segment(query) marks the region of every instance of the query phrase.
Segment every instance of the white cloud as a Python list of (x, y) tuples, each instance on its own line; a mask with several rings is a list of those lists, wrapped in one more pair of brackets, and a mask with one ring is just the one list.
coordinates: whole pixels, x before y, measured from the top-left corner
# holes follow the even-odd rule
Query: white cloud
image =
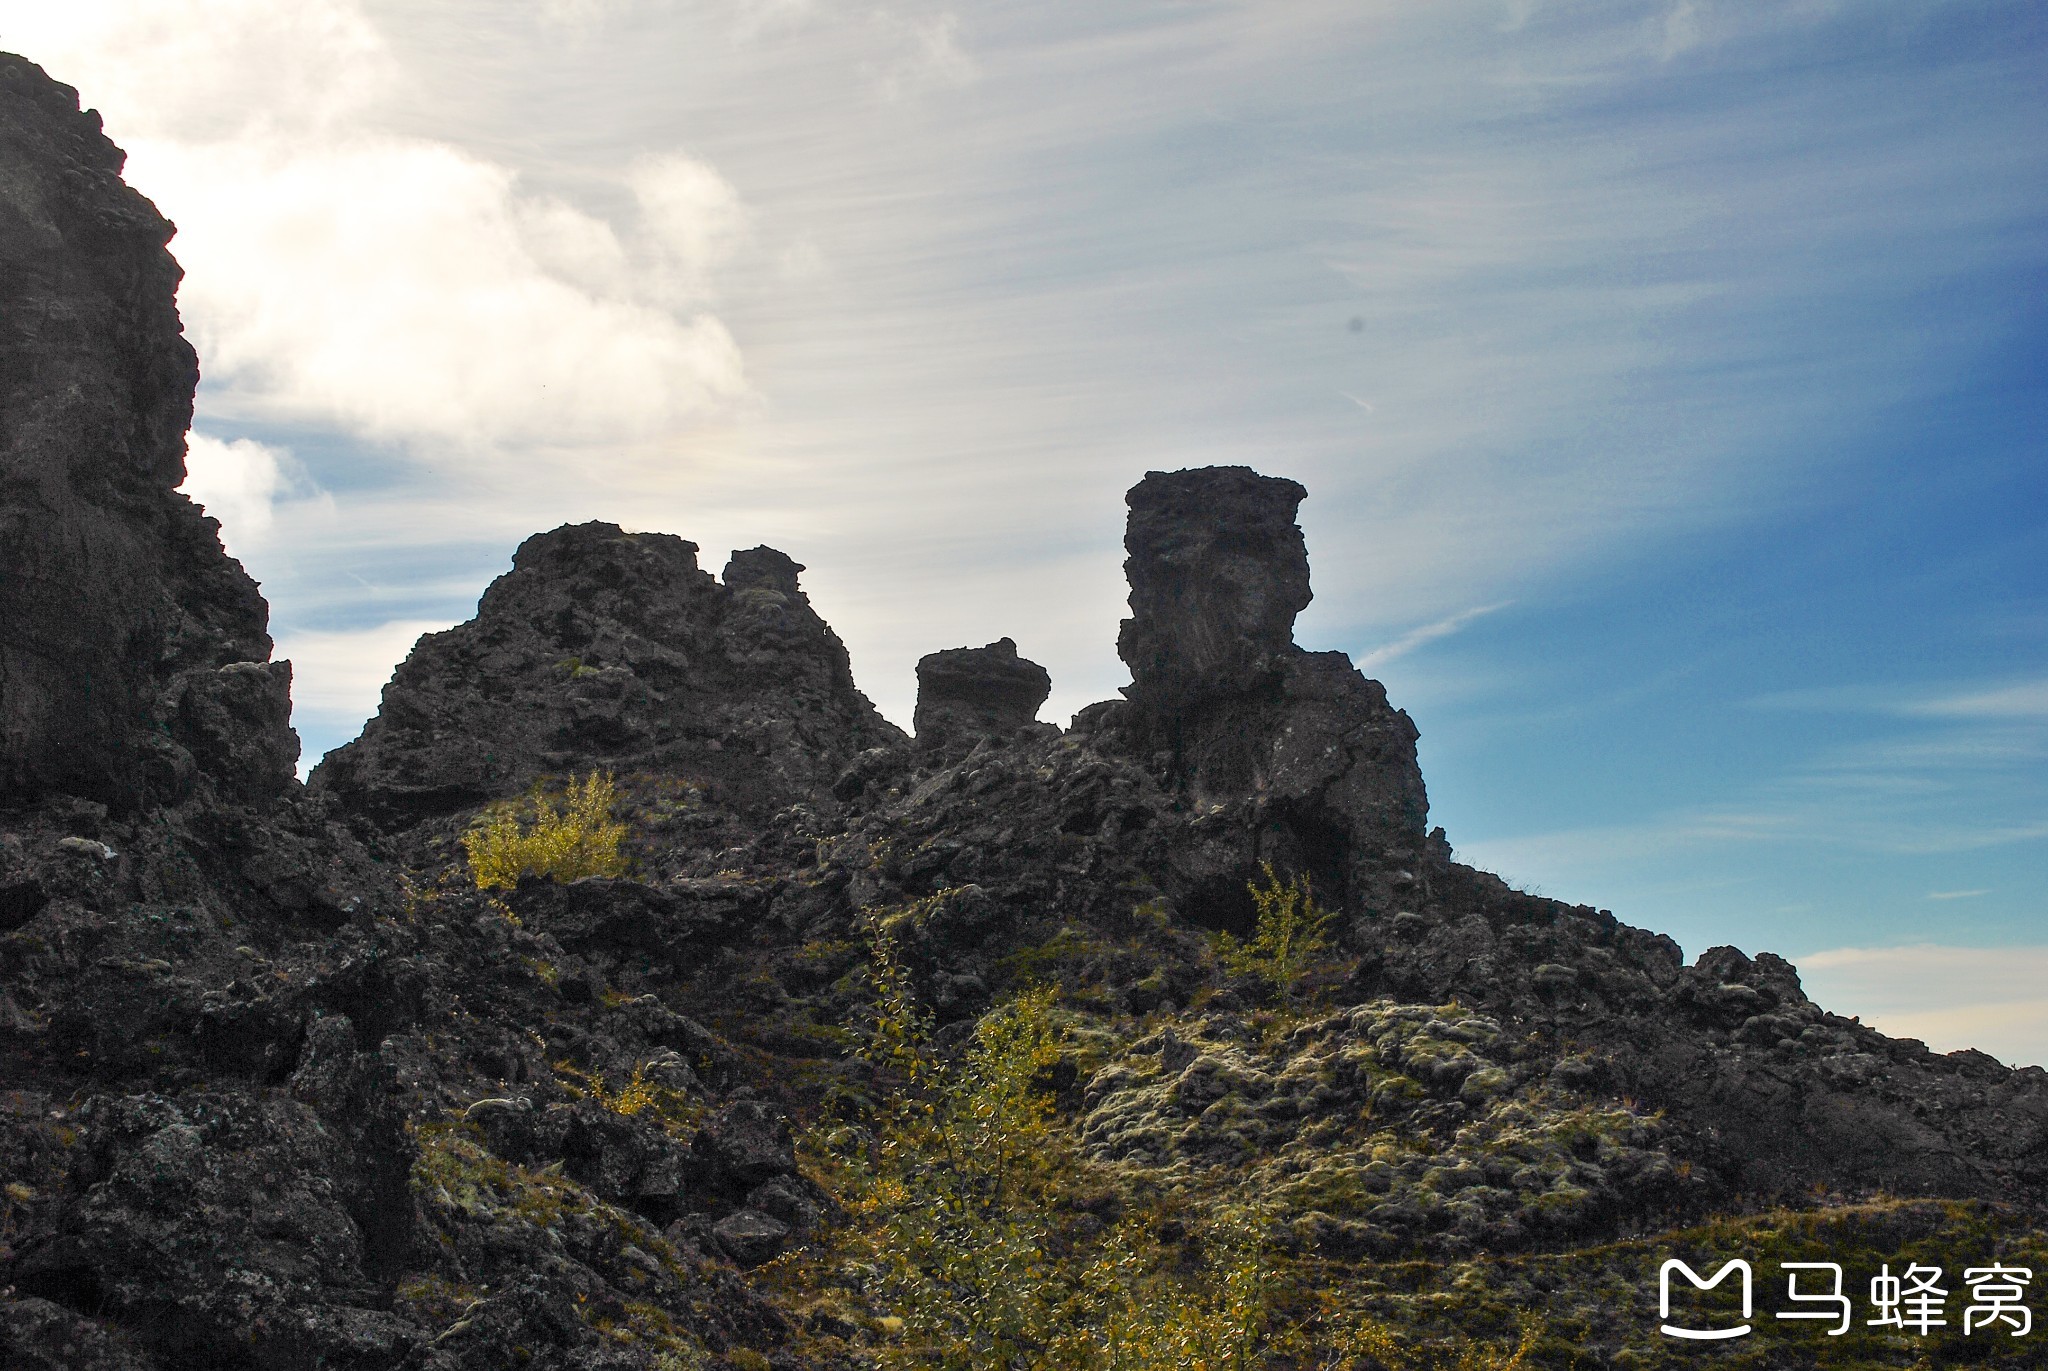
[[(106, 111), (109, 132), (129, 150), (128, 178), (179, 226), (173, 249), (187, 272), (179, 303), (203, 361), (202, 415), (333, 428), (372, 439), (475, 452), (496, 445), (662, 441), (749, 398), (740, 350), (718, 318), (678, 307), (700, 298), (745, 212), (729, 185), (705, 163), (666, 157), (613, 177), (642, 195), (647, 253), (635, 261), (605, 220), (524, 182), (517, 170), (488, 154), (386, 127), (399, 66), (370, 11), (346, 0), (275, 6), (239, 0), (4, 6), (4, 30)], [(564, 8), (594, 23), (600, 6)]]
[(629, 181), (643, 216), (644, 230), (657, 252), (663, 272), (664, 295), (679, 303), (694, 303), (706, 294), (713, 271), (725, 262), (747, 232), (747, 213), (738, 193), (712, 166), (683, 154), (673, 152), (639, 159), (630, 170)]
[(421, 635), (451, 627), (448, 621), (405, 619), (344, 631), (299, 631), (279, 638), (275, 657), (288, 658), (309, 674), (305, 684), (295, 684), (295, 703), (301, 707), (331, 712), (357, 712), (362, 718), (374, 713), (384, 685)]
[(601, 298), (623, 298), (632, 291), (632, 265), (615, 229), (605, 222), (553, 196), (521, 196), (511, 204), (521, 244), (540, 269)]
[(188, 435), (186, 477), (180, 489), (220, 522), (222, 541), (232, 555), (245, 558), (248, 547), (260, 544), (273, 527), (273, 503), (285, 487), (284, 463), (290, 460), (288, 451), (247, 439), (223, 441), (196, 431)]
[(0, 39), (36, 61), (58, 79), (80, 88), (83, 105), (100, 109), (117, 144), (141, 137), (209, 141), (240, 135), (255, 127), (304, 129), (324, 127), (358, 113), (389, 89), (395, 70), (385, 42), (361, 5), (353, 0), (129, 0), (113, 3), (8, 0), (0, 6)]
[(216, 144), (141, 143), (134, 148), (132, 179), (157, 193), (181, 225), (177, 248), (188, 275), (180, 300), (208, 368), (210, 410), (239, 418), (333, 425), (374, 438), (460, 444), (642, 441), (732, 405), (747, 394), (741, 357), (725, 326), (707, 315), (681, 319), (648, 303), (604, 297), (545, 269), (530, 243), (542, 225), (541, 248), (588, 277), (616, 270), (595, 227), (546, 203), (523, 215), (513, 173), (446, 146), (415, 140), (367, 136), (312, 143), (251, 138)]
[(1918, 1038), (1941, 1052), (1975, 1047), (2016, 1065), (2048, 1063), (2048, 946), (1979, 948), (1923, 944), (1885, 948), (1839, 947), (1795, 958), (1808, 996), (1835, 1012), (1854, 1015), (1894, 1036)]

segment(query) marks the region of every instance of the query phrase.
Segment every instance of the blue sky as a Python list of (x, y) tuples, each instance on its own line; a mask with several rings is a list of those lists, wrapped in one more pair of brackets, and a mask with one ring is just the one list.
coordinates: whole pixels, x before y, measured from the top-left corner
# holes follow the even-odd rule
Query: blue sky
[(184, 312), (204, 369), (189, 485), (270, 595), (310, 756), (351, 737), (414, 635), (462, 619), (526, 533), (593, 516), (694, 538), (708, 563), (762, 541), (789, 550), (883, 711), (907, 723), (919, 654), (1008, 634), (1053, 673), (1055, 719), (1119, 686), (1121, 493), (1148, 469), (1236, 461), (1302, 480), (1316, 594), (1300, 640), (1351, 652), (1417, 720), (1436, 815), (1465, 859), (1681, 939), (1790, 954), (1822, 1002), (1936, 1044), (2048, 1061), (2048, 437), (2048, 100), (2048, 13), (2035, 3), (1394, 3), (1192, 0), (1017, 5), (805, 0), (303, 0), (109, 0), (64, 6), (0, 0), (0, 39), (81, 88), (131, 155), (129, 177), (178, 222)]

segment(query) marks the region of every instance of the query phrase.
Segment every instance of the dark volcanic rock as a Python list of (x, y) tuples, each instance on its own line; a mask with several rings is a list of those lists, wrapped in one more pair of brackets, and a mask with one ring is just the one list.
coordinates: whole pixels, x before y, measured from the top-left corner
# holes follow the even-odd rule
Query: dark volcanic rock
[(1117, 648), (1134, 675), (1127, 705), (1106, 710), (1107, 741), (1151, 759), (1160, 778), (1201, 820), (1196, 840), (1182, 846), (1168, 885), (1200, 919), (1225, 927), (1246, 927), (1252, 914), (1244, 886), (1263, 860), (1314, 877), (1328, 902), (1357, 914), (1384, 909), (1395, 899), (1392, 871), (1414, 865), (1424, 837), (1428, 801), (1415, 755), (1416, 728), (1342, 653), (1307, 653), (1292, 642), (1293, 617), (1310, 601), (1305, 545), (1293, 515), (1306, 491), (1294, 482), (1232, 467), (1149, 474), (1130, 493), (1126, 548), (1132, 617), (1123, 622)]
[[(98, 1308), (132, 1320), (166, 1359), (202, 1354), (202, 1349), (247, 1348), (252, 1366), (389, 1365), (420, 1342), (418, 1333), (376, 1305), (378, 1282), (362, 1224), (351, 1214), (329, 1179), (358, 1166), (341, 1137), (300, 1104), (238, 1093), (170, 1098), (147, 1096), (95, 1100), (78, 1116), (87, 1147), (75, 1176), (90, 1185), (59, 1234), (27, 1247), (12, 1273), (18, 1287), (47, 1295), (90, 1289)], [(401, 1168), (397, 1194), (378, 1198), (409, 1206)]]
[(779, 1176), (793, 1175), (798, 1171), (788, 1122), (772, 1109), (756, 1100), (740, 1099), (729, 1103), (707, 1122), (694, 1141), (692, 1150), (707, 1164), (715, 1183), (743, 1192)]
[(1004, 739), (1036, 720), (1037, 711), (1051, 692), (1051, 678), (1042, 666), (1019, 656), (1014, 641), (1006, 637), (981, 648), (959, 648), (927, 654), (917, 664), (918, 693), (913, 724), (919, 745), (936, 745), (985, 737)]
[[(419, 1340), (382, 1307), (411, 1238), (410, 1147), (386, 1077), (350, 1046), (327, 1054), (324, 1089), (299, 1099), (285, 1085), (335, 1034), (307, 1025), (346, 996), (348, 936), (401, 907), (398, 885), (296, 783), (288, 664), (268, 662), (267, 609), (252, 580), (220, 547), (217, 524), (178, 492), (197, 370), (172, 301), (180, 272), (165, 250), (171, 227), (118, 178), (123, 158), (68, 89), (19, 57), (0, 54), (0, 1101), (0, 1173), (0, 1364), (389, 1366)], [(305, 937), (318, 943), (281, 972), (268, 956)], [(406, 1011), (387, 996), (371, 1016), (386, 1021)]]
[(0, 1303), (0, 1349), (13, 1359), (7, 1364), (21, 1371), (150, 1371), (151, 1362), (131, 1339), (49, 1300), (31, 1296)]
[(1369, 924), (1353, 993), (1434, 1004), (1457, 1000), (1577, 1047), (1558, 1058), (1552, 1079), (1561, 1085), (1643, 1101), (1667, 1110), (1690, 1152), (1728, 1196), (1791, 1195), (1815, 1185), (2021, 1200), (2048, 1182), (2048, 1071), (2006, 1069), (1975, 1053), (1936, 1054), (1821, 1009), (1808, 999), (1791, 964), (1767, 952), (1752, 959), (1730, 947), (1711, 948), (1688, 967), (1672, 939), (1623, 924), (1611, 914), (1514, 891), (1497, 877), (1447, 861), (1440, 852), (1425, 863), (1406, 893), (1413, 907)]
[(1126, 541), (1132, 617), (1122, 622), (1117, 651), (1133, 672), (1132, 698), (1147, 715), (1163, 716), (1210, 699), (1246, 694), (1269, 684), (1283, 658), (1292, 651), (1294, 617), (1311, 602), (1306, 544), (1293, 516), (1307, 490), (1291, 480), (1263, 476), (1245, 467), (1226, 467), (1150, 473), (1126, 496), (1130, 509)]
[(289, 666), (268, 663), (267, 608), (247, 574), (220, 550), (216, 524), (178, 492), (197, 369), (173, 302), (180, 271), (165, 248), (173, 228), (119, 176), (125, 156), (101, 134), (98, 114), (79, 112), (76, 93), (19, 56), (0, 55), (0, 587), (0, 803), (22, 803), (61, 789), (131, 812), (151, 799), (179, 799), (203, 773), (244, 799), (274, 796), (289, 783), (299, 744), (287, 725)]
[(826, 799), (830, 783), (862, 749), (904, 740), (855, 687), (844, 646), (813, 610), (797, 583), (801, 566), (768, 547), (733, 553), (722, 584), (697, 567), (697, 546), (667, 533), (630, 534), (608, 523), (587, 523), (531, 537), (515, 552), (513, 569), (487, 589), (472, 622), (422, 637), (384, 692), (382, 709), (360, 738), (322, 761), (312, 784), (390, 830), (518, 792), (540, 777), (604, 768), (660, 769), (705, 783), (741, 814), (759, 815), (796, 801)]
[(742, 1209), (716, 1224), (712, 1231), (720, 1248), (742, 1267), (757, 1266), (775, 1256), (789, 1236), (790, 1228), (778, 1219), (757, 1210)]

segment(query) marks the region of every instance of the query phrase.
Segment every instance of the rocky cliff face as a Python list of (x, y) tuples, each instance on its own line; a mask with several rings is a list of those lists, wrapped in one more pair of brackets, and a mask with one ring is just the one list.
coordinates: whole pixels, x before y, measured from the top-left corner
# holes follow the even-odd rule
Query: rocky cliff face
[[(893, 1289), (834, 1245), (861, 1217), (828, 1184), (882, 1127), (889, 1076), (845, 1052), (875, 1008), (875, 950), (885, 937), (941, 1053), (956, 1056), (990, 1006), (1029, 986), (1051, 988), (1067, 1037), (1039, 1077), (1056, 1132), (1091, 1169), (1061, 1196), (1063, 1259), (1096, 1255), (1119, 1218), (1158, 1273), (1199, 1267), (1205, 1214), (1257, 1198), (1263, 1245), (1306, 1308), (1356, 1295), (1408, 1335), (1538, 1310), (1561, 1334), (1518, 1365), (1664, 1365), (1639, 1276), (1727, 1231), (1811, 1259), (1818, 1232), (1957, 1262), (2048, 1246), (2048, 1073), (1891, 1039), (1812, 1004), (1783, 959), (1716, 947), (1689, 964), (1669, 938), (1504, 886), (1428, 834), (1412, 724), (1345, 660), (1291, 642), (1309, 588), (1296, 485), (1238, 468), (1151, 474), (1131, 494), (1127, 698), (1089, 707), (1068, 731), (1032, 721), (1050, 682), (1006, 640), (923, 659), (915, 742), (876, 717), (782, 553), (738, 551), (714, 580), (682, 539), (587, 523), (530, 538), (467, 625), (420, 640), (366, 732), (301, 789), (260, 599), (201, 514), (172, 492), (192, 381), (161, 219), (117, 180), (119, 160), (72, 95), (22, 59), (0, 56), (0, 292), (5, 292), (0, 567), (0, 1365), (38, 1371), (445, 1371), (863, 1367), (907, 1357)], [(476, 889), (451, 840), (486, 802), (598, 767), (619, 775), (630, 876)], [(1264, 862), (1320, 892), (1335, 940), (1285, 985), (1225, 954), (1212, 931), (1251, 932), (1248, 881)], [(1924, 1348), (1857, 1346), (1845, 1365), (1908, 1365)], [(1747, 1364), (1816, 1365), (1787, 1344)]]
[(590, 523), (536, 535), (517, 549), (512, 570), (487, 589), (473, 621), (421, 639), (384, 692), (382, 708), (361, 738), (330, 755), (314, 773), (313, 786), (390, 830), (520, 792), (539, 778), (603, 769), (682, 774), (713, 788), (728, 807), (756, 819), (791, 803), (827, 801), (829, 784), (857, 752), (904, 739), (854, 686), (845, 646), (812, 609), (798, 582), (801, 566), (769, 547), (733, 553), (720, 581), (697, 567), (697, 546), (669, 534), (629, 534), (612, 524)]
[(24, 802), (60, 789), (130, 813), (149, 801), (182, 799), (202, 775), (235, 796), (257, 802), (280, 793), (292, 776), (299, 746), (288, 725), (289, 666), (270, 662), (266, 605), (241, 567), (221, 554), (216, 525), (178, 493), (198, 368), (173, 304), (180, 271), (165, 247), (173, 228), (119, 178), (124, 155), (102, 136), (97, 115), (79, 113), (74, 93), (19, 57), (0, 59), (0, 422), (0, 710), (0, 802)]
[(266, 606), (245, 571), (222, 551), (215, 524), (178, 492), (197, 369), (179, 329), (169, 225), (118, 177), (122, 158), (70, 90), (21, 58), (0, 53), (0, 1170), (9, 1180), (0, 1202), (0, 1363), (31, 1368), (341, 1364), (343, 1348), (385, 1338), (362, 1293), (386, 1284), (412, 1233), (404, 1118), (391, 1104), (388, 1064), (349, 1030), (350, 1016), (374, 1025), (385, 984), (354, 938), (402, 905), (398, 883), (299, 790), (286, 663), (270, 661)]

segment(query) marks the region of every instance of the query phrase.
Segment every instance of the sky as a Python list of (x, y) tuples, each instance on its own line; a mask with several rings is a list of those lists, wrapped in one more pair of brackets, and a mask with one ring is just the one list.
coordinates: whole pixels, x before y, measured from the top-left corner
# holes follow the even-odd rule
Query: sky
[(1434, 813), (1463, 861), (1676, 937), (1691, 956), (1719, 943), (1790, 956), (1821, 1004), (1934, 1046), (2048, 1063), (2048, 14), (2036, 2), (1171, 0), (1022, 4), (800, 0), (0, 0), (0, 42), (80, 89), (130, 156), (127, 177), (177, 223), (182, 313), (203, 365), (186, 482), (269, 597), (309, 762), (355, 735), (416, 635), (463, 620), (527, 534), (591, 517), (690, 537), (710, 568), (760, 542), (788, 551), (882, 712), (908, 725), (919, 655), (1008, 635), (1053, 674), (1052, 720), (1116, 692), (1123, 492), (1148, 470), (1232, 462), (1300, 480), (1316, 598), (1297, 629), (1304, 647), (1347, 650), (1417, 721)]

